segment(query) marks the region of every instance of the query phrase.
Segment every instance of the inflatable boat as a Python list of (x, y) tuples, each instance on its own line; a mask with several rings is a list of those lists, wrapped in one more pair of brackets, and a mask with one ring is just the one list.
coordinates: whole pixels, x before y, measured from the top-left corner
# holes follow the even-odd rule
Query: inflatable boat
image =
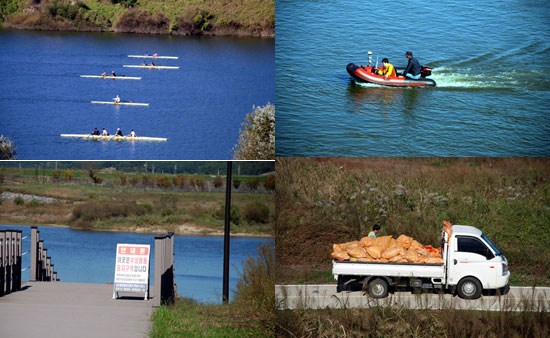
[[(433, 80), (426, 77), (431, 75), (431, 68), (424, 66), (421, 69), (421, 79), (416, 80), (399, 76), (394, 77), (392, 76), (387, 77), (378, 75), (375, 72), (376, 68), (380, 70), (384, 67), (366, 66), (358, 65), (353, 63), (349, 63), (346, 68), (347, 72), (351, 75), (352, 78), (358, 82), (367, 83), (372, 83), (380, 85), (402, 87), (435, 87), (437, 83)], [(405, 68), (396, 68), (397, 73), (403, 72)]]

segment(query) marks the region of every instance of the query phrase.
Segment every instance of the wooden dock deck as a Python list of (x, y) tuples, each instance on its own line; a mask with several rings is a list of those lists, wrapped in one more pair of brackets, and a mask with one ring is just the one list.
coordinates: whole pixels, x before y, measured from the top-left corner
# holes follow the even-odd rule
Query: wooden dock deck
[(112, 299), (113, 285), (105, 284), (26, 282), (22, 286), (22, 290), (0, 298), (0, 336), (4, 338), (15, 337), (31, 337), (35, 336), (44, 338), (51, 337), (147, 337), (150, 329), (150, 316), (153, 310), (153, 300), (143, 300), (143, 296), (135, 297), (122, 297), (118, 299)]

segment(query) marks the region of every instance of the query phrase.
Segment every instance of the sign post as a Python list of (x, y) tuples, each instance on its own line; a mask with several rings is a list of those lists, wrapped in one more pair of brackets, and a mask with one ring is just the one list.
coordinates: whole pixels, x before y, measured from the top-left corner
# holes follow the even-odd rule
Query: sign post
[(117, 244), (117, 248), (115, 272), (113, 291), (113, 299), (118, 298), (118, 292), (133, 293), (144, 293), (144, 299), (148, 300), (149, 289), (150, 245), (128, 244)]

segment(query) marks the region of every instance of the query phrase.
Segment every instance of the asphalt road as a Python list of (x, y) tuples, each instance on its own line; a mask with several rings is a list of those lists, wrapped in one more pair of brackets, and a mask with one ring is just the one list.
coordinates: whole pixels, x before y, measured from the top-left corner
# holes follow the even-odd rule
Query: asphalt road
[(465, 300), (449, 294), (439, 295), (428, 293), (419, 295), (408, 292), (396, 292), (383, 299), (374, 299), (366, 295), (361, 291), (343, 291), (337, 294), (336, 285), (276, 285), (275, 290), (278, 309), (286, 309), (307, 308), (311, 309), (332, 308), (366, 308), (380, 305), (385, 306), (402, 307), (414, 309), (442, 309), (449, 308), (469, 310), (514, 311), (543, 311), (550, 312), (550, 287), (538, 287), (534, 289), (530, 287), (511, 287), (509, 293), (501, 296), (491, 295), (484, 295), (476, 300)]

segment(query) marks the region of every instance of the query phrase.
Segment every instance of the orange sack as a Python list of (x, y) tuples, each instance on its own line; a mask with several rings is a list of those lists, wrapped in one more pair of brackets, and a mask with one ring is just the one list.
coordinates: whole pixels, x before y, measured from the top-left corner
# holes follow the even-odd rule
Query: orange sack
[(410, 246), (413, 240), (414, 239), (410, 237), (403, 234), (397, 238), (396, 242), (401, 245), (404, 249), (409, 249)]
[(364, 247), (368, 247), (374, 244), (374, 241), (375, 239), (371, 237), (363, 237), (360, 242)]
[(374, 242), (374, 245), (376, 245), (380, 247), (385, 250), (385, 249), (389, 247), (392, 236), (383, 236), (376, 238)]
[(443, 264), (443, 259), (441, 258), (430, 257), (425, 260), (425, 263), (432, 264)]
[(418, 262), (420, 258), (418, 254), (415, 249), (412, 249), (412, 248), (408, 250), (404, 258), (409, 262), (412, 263), (416, 263)]
[(350, 259), (350, 256), (346, 253), (348, 252), (342, 251), (335, 251), (331, 253), (331, 256), (335, 259), (342, 260), (346, 260)]
[(362, 247), (360, 246), (356, 246), (358, 247), (354, 247), (351, 249), (347, 250), (347, 252), (351, 258), (352, 257), (359, 258), (364, 257), (367, 255), (367, 251)]
[(367, 250), (368, 254), (372, 257), (376, 259), (378, 259), (380, 258), (383, 251), (383, 250), (380, 246), (374, 245), (373, 245), (367, 248)]
[(382, 253), (382, 257), (388, 259), (390, 259), (394, 257), (399, 255), (400, 251), (400, 246), (394, 246), (387, 249)]

